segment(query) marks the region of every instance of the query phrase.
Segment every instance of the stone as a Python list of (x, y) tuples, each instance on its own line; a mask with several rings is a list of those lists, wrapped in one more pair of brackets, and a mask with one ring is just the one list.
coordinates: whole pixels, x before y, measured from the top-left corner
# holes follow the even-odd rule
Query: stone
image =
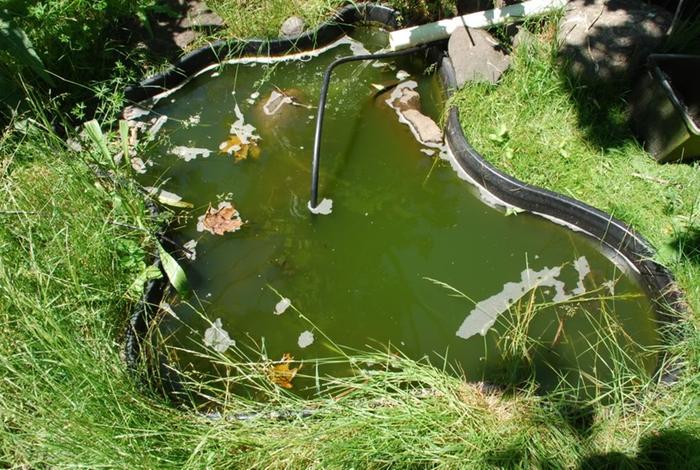
[(414, 90), (407, 88), (403, 88), (401, 96), (397, 99), (393, 103), (396, 108), (402, 112), (410, 109), (419, 111), (421, 108), (420, 94)]
[(487, 81), (493, 84), (497, 83), (503, 72), (508, 69), (510, 62), (509, 57), (501, 51), (499, 43), (487, 32), (481, 29), (476, 29), (459, 27), (451, 36), (448, 42), (448, 53), (455, 70), (457, 85), (461, 87), (465, 83), (469, 81)]
[(560, 53), (567, 71), (572, 76), (588, 82), (594, 82), (632, 79), (641, 69), (648, 55), (659, 47), (671, 23), (672, 17), (670, 13), (663, 9), (638, 0), (575, 0), (567, 4), (565, 15), (560, 23), (557, 36), (560, 46)]
[(409, 109), (401, 113), (418, 135), (419, 140), (423, 143), (430, 144), (438, 144), (442, 143), (442, 131), (430, 117), (423, 115), (420, 111), (413, 109)]
[(295, 37), (300, 35), (304, 32), (305, 26), (304, 20), (297, 16), (293, 16), (286, 19), (283, 23), (280, 29), (280, 36), (286, 38)]
[(173, 33), (173, 40), (178, 47), (183, 50), (197, 38), (197, 33), (192, 30), (185, 30), (181, 32)]

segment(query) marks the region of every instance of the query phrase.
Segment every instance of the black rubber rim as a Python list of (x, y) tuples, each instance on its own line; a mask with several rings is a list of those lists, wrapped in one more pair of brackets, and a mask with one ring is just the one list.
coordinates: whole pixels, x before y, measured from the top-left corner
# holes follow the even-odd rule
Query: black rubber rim
[[(458, 163), (476, 184), (506, 203), (537, 214), (559, 220), (578, 228), (624, 258), (636, 270), (643, 287), (656, 306), (659, 317), (666, 324), (675, 324), (682, 313), (686, 312), (686, 305), (671, 273), (667, 268), (653, 261), (655, 250), (647, 240), (623, 222), (604, 212), (582, 202), (552, 191), (527, 184), (502, 172), (486, 161), (469, 143), (460, 125), (458, 110), (454, 106), (448, 110), (445, 130), (445, 139)], [(295, 37), (270, 40), (219, 41), (185, 55), (167, 70), (126, 89), (125, 98), (131, 102), (141, 102), (169, 89), (182, 85), (200, 70), (228, 58), (250, 56), (275, 56), (308, 51), (330, 44), (344, 35), (357, 24), (377, 23), (393, 29), (400, 25), (400, 14), (391, 8), (375, 4), (364, 3), (342, 7), (332, 20), (311, 31)], [(127, 366), (135, 374), (139, 369), (143, 342), (148, 334), (149, 324), (157, 313), (158, 306), (167, 289), (167, 278), (164, 273), (161, 280), (147, 282), (143, 299), (133, 311), (126, 331), (125, 349)], [(451, 60), (445, 55), (441, 58), (439, 72), (447, 98), (451, 97), (457, 87), (454, 69)], [(171, 391), (180, 389), (177, 379), (161, 362), (161, 375), (168, 383), (163, 388)], [(659, 371), (661, 381), (668, 383), (676, 379), (680, 368), (667, 363), (665, 368)], [(154, 265), (160, 268), (160, 260), (156, 257)], [(298, 415), (308, 415), (309, 410), (302, 410)], [(249, 419), (251, 415), (245, 414), (240, 419)]]

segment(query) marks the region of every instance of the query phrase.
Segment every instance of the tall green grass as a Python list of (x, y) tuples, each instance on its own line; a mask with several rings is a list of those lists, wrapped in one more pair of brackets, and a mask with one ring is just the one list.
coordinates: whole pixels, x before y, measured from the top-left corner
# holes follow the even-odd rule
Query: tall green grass
[[(45, 99), (0, 134), (0, 431), (0, 466), (12, 468), (114, 467), (125, 468), (399, 468), (600, 468), (604, 466), (699, 468), (700, 429), (700, 338), (692, 333), (673, 349), (686, 363), (674, 386), (645, 382), (631, 393), (611, 393), (608, 402), (572, 400), (565, 392), (541, 396), (524, 387), (503, 392), (481, 384), (469, 384), (439, 368), (403, 357), (376, 352), (358, 355), (355, 360), (388, 365), (373, 374), (336, 379), (328, 396), (307, 403), (279, 388), (265, 387), (269, 400), (253, 403), (235, 395), (218, 395), (220, 415), (205, 415), (166, 399), (159, 391), (131, 375), (124, 364), (123, 335), (133, 304), (134, 282), (147, 268), (148, 254), (156, 249), (141, 192), (127, 180), (106, 178), (110, 171), (128, 179), (128, 169), (111, 164), (104, 152), (85, 141), (83, 152), (72, 151), (53, 132), (54, 124), (41, 109), (52, 105)], [(478, 86), (461, 91), (455, 103), (462, 109), (468, 134), (485, 155), (523, 178), (569, 193), (607, 209), (636, 226), (660, 246), (670, 246), (664, 255), (697, 308), (699, 272), (693, 228), (697, 222), (697, 182), (690, 167), (652, 165), (634, 142), (624, 137), (614, 147), (590, 143), (587, 124), (579, 120), (575, 101), (556, 72), (550, 49), (539, 47), (529, 54), (518, 52), (513, 69), (499, 89)], [(312, 416), (275, 418), (274, 411), (299, 409), (301, 405), (317, 410)], [(221, 358), (234, 370), (246, 371), (254, 367), (244, 356)], [(194, 376), (190, 387), (206, 392), (219, 385)], [(106, 130), (109, 155), (121, 149), (118, 136)], [(255, 411), (258, 417), (243, 422), (234, 416), (243, 411)], [(251, 15), (242, 19), (265, 26), (266, 18)], [(529, 345), (521, 341), (507, 346), (518, 352)], [(610, 187), (617, 191), (614, 199), (606, 194)], [(269, 19), (269, 30), (279, 27)]]

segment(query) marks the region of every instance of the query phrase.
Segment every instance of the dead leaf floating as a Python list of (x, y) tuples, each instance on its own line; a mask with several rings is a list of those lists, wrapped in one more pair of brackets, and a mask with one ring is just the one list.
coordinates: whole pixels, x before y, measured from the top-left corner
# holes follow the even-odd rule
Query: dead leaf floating
[(261, 151), (256, 140), (252, 140), (248, 143), (242, 143), (241, 138), (237, 135), (231, 135), (228, 139), (219, 145), (219, 150), (223, 153), (231, 155), (234, 157), (236, 162), (247, 159), (249, 156), (256, 160), (260, 155)]
[(214, 235), (222, 235), (227, 232), (234, 232), (240, 229), (244, 222), (242, 220), (239, 213), (230, 202), (225, 201), (220, 203), (216, 209), (210, 205), (205, 214), (198, 218), (197, 229), (200, 232), (207, 231)]
[(256, 132), (255, 127), (250, 124), (245, 122), (244, 116), (236, 104), (234, 111), (237, 119), (231, 126), (229, 133), (230, 137), (219, 145), (219, 150), (223, 153), (233, 155), (236, 162), (247, 159), (249, 155), (253, 158), (258, 158), (260, 154), (260, 149), (258, 145), (260, 137)]
[(290, 368), (293, 358), (289, 353), (285, 353), (281, 359), (281, 360), (271, 365), (267, 372), (268, 377), (271, 382), (284, 388), (289, 389), (293, 388), (292, 382), (301, 366), (294, 368)]

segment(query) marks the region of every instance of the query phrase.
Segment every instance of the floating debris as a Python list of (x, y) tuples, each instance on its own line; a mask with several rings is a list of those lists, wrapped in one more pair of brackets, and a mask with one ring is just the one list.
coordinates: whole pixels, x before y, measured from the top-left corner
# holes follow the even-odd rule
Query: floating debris
[(125, 120), (129, 121), (133, 121), (150, 113), (150, 110), (148, 109), (141, 108), (137, 106), (129, 106), (125, 107), (122, 115)]
[(267, 101), (263, 107), (263, 111), (266, 115), (270, 116), (276, 113), (286, 104), (291, 104), (295, 101), (289, 96), (284, 94), (277, 91), (272, 91)]
[(182, 200), (182, 197), (174, 193), (154, 187), (149, 187), (144, 188), (150, 196), (155, 196), (160, 203), (174, 207), (181, 208), (191, 208), (194, 206), (190, 203)]
[(580, 257), (573, 263), (579, 274), (578, 286), (569, 295), (565, 291), (565, 283), (558, 279), (561, 273), (561, 267), (547, 268), (537, 271), (529, 268), (521, 272), (521, 282), (509, 282), (504, 285), (501, 292), (477, 303), (474, 308), (465, 319), (455, 335), (467, 339), (478, 333), (484, 336), (493, 325), (498, 317), (529, 292), (538, 287), (553, 287), (555, 292), (552, 301), (556, 303), (568, 300), (574, 296), (585, 293), (585, 288), (582, 283), (583, 277), (590, 272), (586, 257)]
[(147, 131), (148, 136), (149, 140), (152, 140), (166, 122), (167, 122), (168, 118), (166, 115), (162, 115), (153, 121), (152, 119), (152, 125)]
[(172, 154), (188, 162), (201, 156), (203, 158), (208, 158), (211, 153), (210, 149), (181, 146), (176, 146), (170, 150), (170, 154)]
[(234, 112), (237, 118), (230, 128), (230, 137), (219, 145), (219, 150), (223, 153), (234, 155), (236, 161), (245, 160), (249, 154), (254, 158), (259, 157), (260, 153), (258, 142), (261, 138), (256, 133), (256, 128), (250, 124), (245, 123), (244, 117), (237, 104), (235, 105)]
[(146, 165), (142, 159), (138, 157), (132, 157), (130, 161), (131, 161), (131, 165), (133, 170), (137, 173), (141, 174), (145, 174), (146, 172)]
[(226, 153), (234, 156), (236, 162), (247, 159), (248, 155), (255, 159), (257, 159), (260, 155), (260, 149), (255, 141), (248, 144), (243, 144), (238, 136), (232, 134), (228, 140), (220, 144), (219, 149), (222, 153)]
[(310, 202), (308, 206), (310, 211), (314, 214), (321, 215), (327, 215), (331, 214), (332, 210), (333, 202), (331, 199), (324, 198), (315, 208), (311, 207)]
[(286, 311), (291, 305), (291, 301), (287, 298), (283, 298), (276, 304), (274, 314), (276, 315), (280, 315)]
[(307, 330), (307, 331), (302, 332), (299, 336), (298, 341), (298, 346), (301, 348), (305, 348), (314, 343), (314, 337), (313, 333)]
[(615, 295), (615, 286), (616, 284), (614, 280), (609, 280), (602, 283), (602, 286), (606, 287), (611, 295)]
[(196, 247), (198, 243), (196, 240), (192, 239), (187, 242), (183, 245), (184, 250), (184, 254), (186, 258), (192, 261), (195, 261), (197, 256)]
[(223, 354), (229, 347), (235, 345), (235, 341), (231, 339), (229, 333), (223, 329), (221, 319), (217, 318), (213, 324), (204, 332), (204, 343), (206, 346), (211, 347), (216, 351)]
[(402, 81), (408, 79), (411, 75), (411, 74), (404, 70), (400, 70), (396, 73), (396, 77), (397, 79)]
[(167, 313), (173, 317), (179, 320), (179, 318), (174, 311), (170, 305), (170, 304), (164, 301), (161, 301), (159, 305), (159, 310), (160, 310)]
[(225, 201), (220, 203), (215, 210), (210, 204), (205, 214), (198, 218), (197, 231), (201, 232), (206, 231), (215, 235), (222, 235), (227, 232), (234, 232), (239, 230), (243, 224), (242, 220), (239, 213), (230, 202)]
[(577, 283), (577, 287), (573, 289), (572, 294), (575, 295), (580, 295), (585, 293), (586, 291), (585, 287), (583, 283), (584, 278), (591, 272), (590, 266), (587, 260), (583, 255), (574, 261), (573, 265), (577, 272), (579, 277)]
[(191, 127), (199, 124), (201, 120), (201, 115), (199, 114), (194, 114), (196, 115), (189, 116), (183, 123), (185, 127)]

